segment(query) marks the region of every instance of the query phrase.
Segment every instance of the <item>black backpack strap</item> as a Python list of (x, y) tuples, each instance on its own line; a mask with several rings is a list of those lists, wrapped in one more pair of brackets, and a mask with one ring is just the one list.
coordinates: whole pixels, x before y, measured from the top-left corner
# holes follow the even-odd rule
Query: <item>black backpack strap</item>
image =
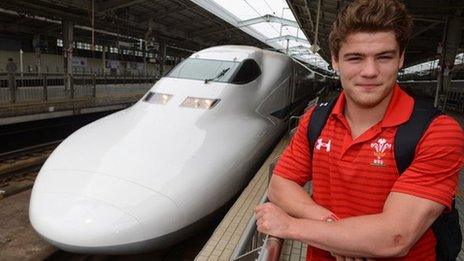
[[(410, 166), (414, 158), (416, 146), (430, 124), (436, 117), (442, 114), (439, 110), (433, 107), (432, 105), (425, 102), (416, 100), (414, 106), (412, 114), (409, 120), (398, 128), (395, 138), (395, 159), (398, 171), (400, 175)], [(451, 211), (442, 213), (432, 224), (432, 228), (437, 242), (436, 248), (436, 261), (455, 261), (461, 249), (462, 236), (459, 221), (459, 215), (455, 206), (455, 202), (453, 199)]]
[(416, 146), (428, 127), (435, 117), (441, 115), (441, 111), (437, 109), (431, 104), (421, 101), (415, 100), (414, 106), (412, 114), (407, 122), (398, 127), (395, 138), (394, 147), (395, 159), (398, 171), (401, 175), (410, 165), (414, 159)]
[(307, 133), (309, 144), (309, 149), (312, 154), (315, 142), (320, 135), (335, 104), (337, 100), (338, 96), (332, 99), (327, 102), (324, 102), (317, 105), (312, 113), (310, 121), (308, 125), (308, 129)]
[(455, 206), (455, 200), (453, 200), (452, 205), (450, 212), (444, 212), (436, 219), (432, 225), (432, 229), (434, 233), (437, 243), (436, 248), (436, 261), (455, 261), (457, 258), (461, 250), (462, 237), (461, 228), (459, 222), (459, 215), (458, 211)]

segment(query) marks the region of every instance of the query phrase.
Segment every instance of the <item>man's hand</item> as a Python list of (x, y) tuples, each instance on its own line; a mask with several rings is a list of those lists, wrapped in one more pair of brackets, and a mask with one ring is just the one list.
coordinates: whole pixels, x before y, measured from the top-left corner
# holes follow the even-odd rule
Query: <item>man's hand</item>
[(257, 227), (259, 232), (271, 235), (276, 237), (283, 238), (287, 237), (289, 227), (293, 218), (281, 209), (272, 203), (269, 202), (261, 205), (258, 205), (255, 209), (255, 215), (257, 222)]
[(273, 175), (270, 182), (268, 194), (269, 201), (271, 202), (283, 210), (291, 216), (297, 218), (320, 220), (324, 220), (331, 215), (331, 212), (323, 207), (314, 202), (310, 195), (298, 184), (290, 180), (288, 180), (277, 175)]

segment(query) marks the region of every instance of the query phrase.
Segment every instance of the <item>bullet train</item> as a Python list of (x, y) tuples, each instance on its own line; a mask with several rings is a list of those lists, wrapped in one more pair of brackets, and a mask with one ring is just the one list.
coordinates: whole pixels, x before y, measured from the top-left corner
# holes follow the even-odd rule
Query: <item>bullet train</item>
[(166, 247), (184, 239), (208, 216), (227, 202), (245, 186), (250, 178), (250, 170), (276, 143), (285, 131), (289, 116), (304, 107), (320, 88), (322, 77), (306, 69), (303, 65), (283, 54), (247, 46), (217, 46), (194, 53), (175, 67), (155, 84), (141, 100), (127, 109), (108, 116), (81, 128), (64, 140), (54, 151), (40, 170), (31, 194), (29, 215), (32, 226), (41, 237), (58, 248), (72, 252), (118, 254), (143, 252)]

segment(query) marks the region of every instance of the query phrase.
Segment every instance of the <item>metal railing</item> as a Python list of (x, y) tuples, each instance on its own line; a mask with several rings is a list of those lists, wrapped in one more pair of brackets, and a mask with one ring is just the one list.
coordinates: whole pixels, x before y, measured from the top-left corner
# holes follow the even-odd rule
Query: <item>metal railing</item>
[[(53, 74), (51, 73), (37, 74), (26, 73), (22, 74), (12, 74), (0, 73), (0, 103), (12, 103), (30, 101), (45, 101), (61, 99), (69, 99), (85, 97), (94, 97), (106, 95), (121, 94), (137, 92), (146, 92), (157, 80), (157, 75), (120, 75), (98, 74)], [(70, 82), (66, 85), (68, 77)]]
[[(257, 230), (256, 220), (253, 216), (249, 221), (245, 229), (245, 231), (232, 255), (231, 260), (236, 261), (250, 261), (254, 260), (263, 261), (274, 261), (279, 260), (283, 244), (283, 239), (271, 236), (261, 233)], [(278, 158), (275, 158), (270, 165), (269, 170), (269, 181), (273, 171)], [(260, 204), (267, 202), (267, 191), (261, 199), (259, 203)]]

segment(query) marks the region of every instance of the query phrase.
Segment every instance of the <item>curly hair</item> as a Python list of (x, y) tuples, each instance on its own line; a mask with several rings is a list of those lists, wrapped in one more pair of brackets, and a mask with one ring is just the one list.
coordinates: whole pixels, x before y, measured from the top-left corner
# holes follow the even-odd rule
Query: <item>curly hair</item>
[(339, 13), (332, 26), (332, 30), (329, 36), (329, 44), (332, 55), (337, 59), (341, 44), (349, 34), (359, 32), (386, 32), (390, 31), (394, 32), (401, 53), (404, 51), (411, 35), (412, 22), (412, 18), (403, 3), (397, 0), (356, 0), (348, 5)]

